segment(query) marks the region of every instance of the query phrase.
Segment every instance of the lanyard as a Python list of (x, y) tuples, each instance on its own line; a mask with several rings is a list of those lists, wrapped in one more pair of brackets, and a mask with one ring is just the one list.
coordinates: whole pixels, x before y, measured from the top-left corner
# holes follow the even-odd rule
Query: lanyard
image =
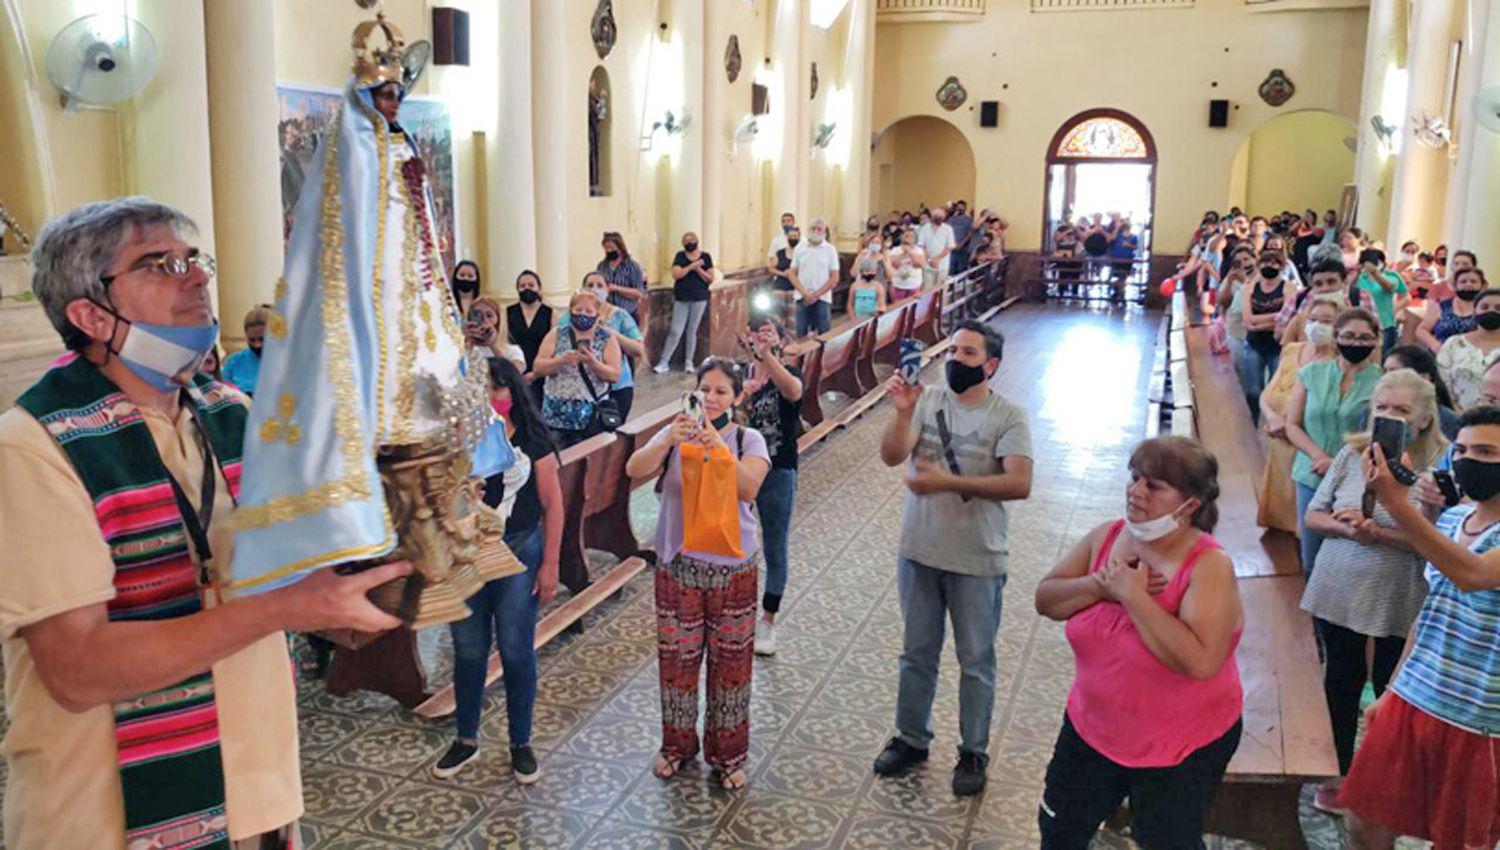
[(193, 399), (184, 391), (180, 402), (187, 406), (194, 420), (204, 454), (204, 469), (200, 492), (200, 508), (194, 509), (181, 485), (163, 463), (162, 468), (170, 485), (186, 531), (192, 542), (199, 567), (199, 586), (207, 587), (214, 583), (210, 568), (213, 555), (207, 534), (207, 529), (212, 520), (216, 491), (216, 472), (218, 464), (202, 415)]

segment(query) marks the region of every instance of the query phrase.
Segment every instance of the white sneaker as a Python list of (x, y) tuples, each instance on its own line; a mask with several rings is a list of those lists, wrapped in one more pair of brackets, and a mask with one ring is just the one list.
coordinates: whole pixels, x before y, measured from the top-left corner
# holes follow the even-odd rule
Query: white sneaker
[(776, 651), (776, 635), (774, 622), (762, 618), (757, 620), (756, 624), (754, 642), (754, 654), (762, 656), (773, 656)]
[(657, 374), (666, 374), (669, 370), (669, 366), (664, 363), (658, 363), (653, 368), (653, 372)]

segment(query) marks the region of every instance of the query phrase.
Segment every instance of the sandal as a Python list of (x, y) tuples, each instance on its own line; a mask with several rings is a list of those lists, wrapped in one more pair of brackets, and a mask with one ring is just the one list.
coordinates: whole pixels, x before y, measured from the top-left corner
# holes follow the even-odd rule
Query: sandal
[(748, 777), (745, 771), (740, 767), (728, 773), (720, 773), (718, 777), (722, 788), (727, 791), (736, 791), (744, 789), (748, 783)]
[(681, 770), (684, 764), (685, 759), (672, 759), (663, 754), (659, 754), (657, 759), (652, 768), (652, 772), (655, 777), (662, 780), (669, 780)]

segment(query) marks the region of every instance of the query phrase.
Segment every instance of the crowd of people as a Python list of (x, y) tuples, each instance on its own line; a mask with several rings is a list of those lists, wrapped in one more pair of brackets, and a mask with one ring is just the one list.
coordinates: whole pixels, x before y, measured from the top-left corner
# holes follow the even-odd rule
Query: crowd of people
[(1123, 299), (1123, 284), (1130, 279), (1141, 254), (1141, 237), (1129, 216), (1116, 211), (1106, 214), (1079, 215), (1074, 221), (1064, 220), (1053, 230), (1051, 244), (1051, 262), (1055, 269), (1063, 294), (1072, 294), (1079, 286), (1092, 282), (1109, 282), (1113, 284), (1113, 298)]
[[(246, 397), (226, 383), (234, 375), (254, 389), (254, 346), (201, 375), (218, 337), (206, 290), (215, 265), (186, 241), (191, 224), (179, 211), (139, 198), (84, 205), (48, 224), (34, 247), (36, 295), (71, 351), (0, 420), (0, 532), (13, 552), (0, 591), (10, 725), (7, 838), (17, 846), (71, 846), (69, 839), (123, 829), (108, 774), (134, 795), (155, 762), (115, 764), (116, 738), (135, 744), (133, 696), (185, 680), (181, 711), (193, 714), (213, 692), (214, 748), (171, 753), (164, 767), (224, 783), (206, 790), (229, 801), (227, 835), (291, 847), (300, 810), (294, 701), (282, 631), (387, 630), (398, 622), (371, 604), (366, 591), (411, 569), (397, 562), (352, 575), (325, 570), (263, 595), (228, 599), (219, 591), (235, 508)], [(1426, 278), (1413, 261), (1387, 269), (1381, 249), (1285, 214), (1261, 227), (1238, 216), (1206, 222), (1181, 276), (1203, 281), (1206, 308), (1259, 386), (1245, 394), (1271, 446), (1261, 492), (1261, 524), (1299, 536), (1307, 583), (1301, 606), (1315, 619), (1342, 782), (1318, 789), (1317, 805), (1346, 816), (1357, 848), (1391, 848), (1395, 835), (1426, 837), (1442, 847), (1492, 846), (1499, 830), (1493, 744), (1499, 724), (1500, 432), (1500, 293), (1488, 291), (1472, 253)], [(1036, 611), (1062, 623), (1077, 665), (1037, 814), (1043, 848), (1079, 850), (1125, 798), (1144, 847), (1198, 847), (1207, 810), (1242, 734), (1243, 694), (1235, 653), (1246, 623), (1230, 556), (1211, 536), (1219, 517), (1218, 460), (1193, 439), (1162, 436), (1135, 447), (1120, 517), (1086, 532), (1035, 589)], [(662, 739), (652, 773), (668, 781), (701, 753), (728, 792), (746, 786), (754, 655), (775, 655), (797, 487), (802, 377), (787, 346), (793, 336), (775, 315), (757, 315), (742, 338), (745, 358), (692, 360), (695, 381), (678, 415), (626, 460), (630, 477), (658, 481), (655, 589)], [(487, 658), (493, 646), (502, 658), (511, 774), (519, 784), (535, 782), (543, 770), (531, 742), (537, 613), (556, 595), (565, 507), (559, 482), (560, 448), (629, 411), (630, 361), (644, 358), (637, 310), (645, 282), (616, 233), (604, 236), (605, 258), (557, 312), (541, 302), (537, 274), (522, 272), (513, 306), (484, 296), (477, 267), (459, 263), (450, 282), (466, 343), (488, 362), (489, 401), (514, 450), (514, 463), (484, 481), (483, 501), (504, 519), (504, 542), (525, 570), (486, 583), (452, 625), (456, 737), (430, 772), (449, 779), (477, 758)], [(884, 386), (893, 411), (879, 441), (882, 462), (906, 470), (896, 571), (903, 626), (892, 736), (871, 765), (883, 779), (904, 774), (928, 759), (941, 650), (951, 622), (960, 670), (954, 795), (974, 795), (986, 786), (1009, 531), (1007, 505), (1032, 495), (1032, 438), (1027, 412), (991, 387), (1005, 348), (993, 326), (966, 320), (951, 332), (940, 381), (927, 385), (898, 370)], [(940, 207), (923, 234), (871, 219), (859, 286), (895, 286), (913, 255), (934, 286), (956, 242)], [(828, 241), (821, 221), (806, 251), (792, 220), (776, 253), (813, 327), (836, 274), (812, 250)], [(200, 585), (165, 617), (139, 594), (158, 563), (182, 564)], [(673, 267), (676, 280), (708, 274), (713, 262), (689, 233)], [(249, 340), (278, 335), (275, 309), (257, 306), (244, 321)], [(1394, 340), (1409, 291), (1426, 312)], [(1377, 695), (1359, 740), (1361, 694), (1368, 683)], [(985, 252), (1003, 237), (1003, 225), (984, 216)], [(175, 503), (164, 521), (185, 533), (159, 535), (153, 517)], [(695, 301), (685, 299), (679, 336), (687, 334)], [(1315, 239), (1299, 269), (1296, 243)]]
[[(1495, 728), (1500, 728), (1500, 649), (1493, 629), (1500, 569), (1485, 553), (1495, 544), (1500, 461), (1500, 289), (1491, 289), (1474, 253), (1406, 242), (1393, 262), (1382, 245), (1355, 227), (1339, 227), (1336, 212), (1285, 212), (1269, 217), (1206, 213), (1176, 278), (1198, 293), (1219, 354), (1233, 358), (1249, 411), (1264, 438), (1266, 463), (1257, 488), (1260, 527), (1296, 537), (1306, 587), (1300, 605), (1314, 620), (1340, 778), (1317, 788), (1315, 807), (1346, 819), (1354, 847), (1389, 848), (1397, 834), (1427, 838), (1440, 847), (1494, 846), (1500, 831), (1492, 757)], [(1364, 712), (1365, 734), (1357, 749), (1365, 690), (1376, 699)]]

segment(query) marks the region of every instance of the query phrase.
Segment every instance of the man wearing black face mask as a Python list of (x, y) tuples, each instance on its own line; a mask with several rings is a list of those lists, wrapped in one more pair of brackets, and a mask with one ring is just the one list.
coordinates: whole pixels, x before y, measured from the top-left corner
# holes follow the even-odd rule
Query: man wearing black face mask
[(946, 387), (921, 387), (895, 374), (886, 387), (896, 411), (881, 440), (881, 458), (888, 466), (908, 463), (897, 579), (905, 627), (894, 735), (873, 764), (880, 776), (900, 776), (926, 759), (932, 736), (930, 719), (946, 620), (951, 619), (962, 676), (959, 691), (960, 751), (951, 786), (957, 796), (977, 794), (985, 785), (989, 733), (995, 693), (995, 643), (1006, 576), (1007, 520), (1005, 502), (1029, 497), (1032, 469), (1030, 434), (1026, 411), (988, 388), (1001, 360), (1003, 338), (992, 328), (978, 321), (965, 321), (955, 330), (946, 367)]
[(1365, 452), (1364, 465), (1371, 489), (1405, 534), (1405, 543), (1429, 561), (1426, 576), (1429, 589), (1390, 689), (1365, 712), (1368, 732), (1343, 785), (1339, 804), (1346, 808), (1352, 847), (1390, 847), (1398, 834), (1428, 839), (1437, 847), (1492, 846), (1500, 816), (1495, 803), (1500, 784), (1493, 767), (1494, 731), (1500, 728), (1500, 631), (1493, 626), (1500, 616), (1500, 408), (1479, 405), (1464, 412), (1454, 448), (1453, 476), (1470, 501), (1445, 511), (1434, 526), (1409, 499), (1376, 445)]

